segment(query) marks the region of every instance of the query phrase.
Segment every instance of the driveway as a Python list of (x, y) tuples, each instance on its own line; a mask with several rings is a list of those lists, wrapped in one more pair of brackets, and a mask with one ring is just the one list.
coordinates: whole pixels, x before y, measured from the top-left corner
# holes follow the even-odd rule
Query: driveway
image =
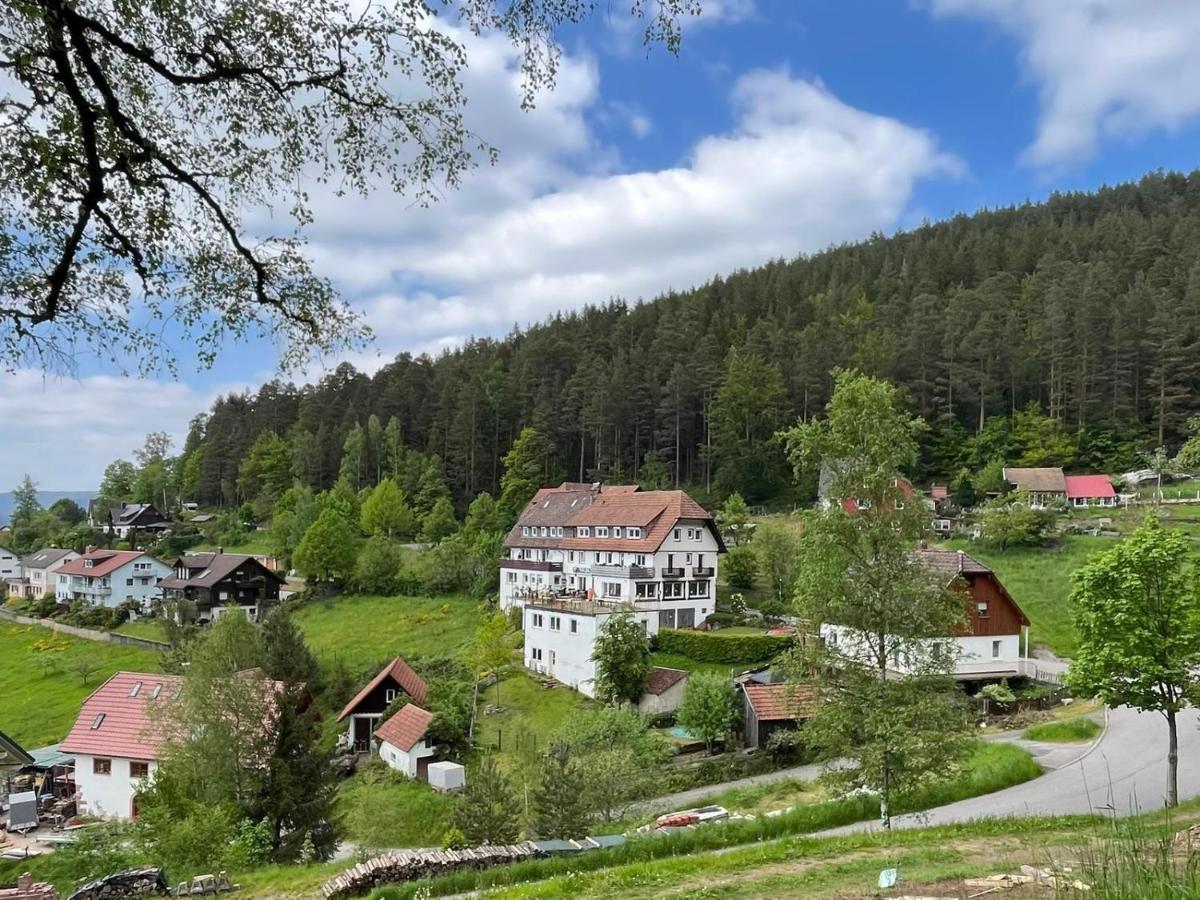
[[(917, 813), (893, 818), (893, 827), (906, 828), (960, 823), (983, 818), (1100, 813), (1114, 815), (1128, 815), (1162, 808), (1166, 784), (1167, 727), (1165, 719), (1157, 713), (1142, 713), (1127, 707), (1110, 710), (1108, 729), (1085, 755), (1026, 783), (990, 794)], [(1187, 710), (1178, 717), (1179, 745), (1178, 787), (1181, 800), (1200, 796), (1200, 715), (1194, 710)], [(821, 833), (834, 834), (880, 830), (877, 822), (863, 822)]]

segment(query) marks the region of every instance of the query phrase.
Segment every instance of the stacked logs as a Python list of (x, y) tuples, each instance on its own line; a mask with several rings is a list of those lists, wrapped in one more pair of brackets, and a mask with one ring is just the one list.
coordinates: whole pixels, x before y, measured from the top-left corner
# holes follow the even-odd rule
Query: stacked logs
[(459, 850), (442, 850), (430, 849), (392, 852), (356, 865), (326, 882), (322, 889), (325, 900), (343, 900), (368, 893), (377, 886), (437, 876), (464, 869), (479, 869), (531, 859), (538, 855), (536, 847), (530, 842), (513, 845), (489, 845)]

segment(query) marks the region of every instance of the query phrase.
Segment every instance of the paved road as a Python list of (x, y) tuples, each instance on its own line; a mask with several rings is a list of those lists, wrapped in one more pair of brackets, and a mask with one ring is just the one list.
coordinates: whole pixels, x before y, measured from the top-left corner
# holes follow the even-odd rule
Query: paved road
[[(893, 827), (909, 828), (963, 822), (983, 818), (1032, 815), (1054, 815), (1100, 813), (1126, 815), (1161, 808), (1165, 794), (1166, 776), (1167, 726), (1163, 716), (1122, 707), (1110, 711), (1107, 731), (1085, 756), (1031, 781), (1004, 790), (919, 813), (893, 818)], [(1200, 717), (1193, 709), (1179, 715), (1179, 799), (1200, 796)], [(879, 829), (878, 823), (868, 822), (831, 830), (828, 834)]]

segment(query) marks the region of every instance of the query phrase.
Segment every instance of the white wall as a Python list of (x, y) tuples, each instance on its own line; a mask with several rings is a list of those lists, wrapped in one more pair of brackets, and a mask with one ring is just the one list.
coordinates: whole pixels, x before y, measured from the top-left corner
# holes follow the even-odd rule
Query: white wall
[[(576, 689), (588, 697), (594, 697), (595, 664), (590, 659), (599, 623), (605, 616), (574, 614), (568, 612), (526, 608), (524, 612), (524, 659), (526, 667), (533, 671), (552, 676), (560, 682)], [(551, 629), (551, 617), (559, 619), (559, 630)], [(572, 621), (576, 630), (571, 632)], [(542, 625), (534, 624), (540, 620)]]
[(667, 691), (657, 695), (648, 693), (644, 695), (638, 705), (638, 710), (641, 714), (649, 716), (658, 716), (665, 715), (675, 712), (681, 706), (687, 682), (686, 678), (671, 686)]
[[(1019, 633), (1010, 635), (962, 636), (950, 638), (958, 647), (958, 657), (953, 670), (954, 674), (965, 675), (977, 672), (988, 672), (1012, 670), (1014, 674), (1019, 671), (1021, 643)], [(821, 628), (821, 637), (828, 642), (837, 644), (844, 653), (865, 657), (864, 646), (858, 637), (860, 633), (840, 625), (824, 624)], [(895, 670), (903, 672), (906, 668), (902, 660)], [(998, 645), (999, 655), (994, 654), (994, 644)]]
[[(125, 819), (130, 818), (132, 813), (132, 801), (141, 782), (130, 778), (130, 760), (117, 757), (111, 759), (111, 775), (98, 775), (94, 773), (94, 756), (79, 754), (75, 758), (75, 782), (80, 795), (80, 813), (95, 816)], [(157, 765), (151, 761), (149, 770), (152, 777)]]
[(20, 563), (20, 557), (15, 554), (11, 551), (5, 548), (0, 548), (0, 583), (9, 579), (18, 579), (22, 577), (22, 567)]
[(418, 774), (418, 759), (433, 756), (435, 748), (427, 745), (423, 739), (417, 743), (410, 751), (404, 751), (386, 741), (380, 742), (379, 755), (388, 766), (412, 778), (416, 778)]
[[(142, 556), (124, 565), (107, 576), (94, 580), (91, 587), (86, 585), (86, 576), (76, 576), (56, 574), (56, 594), (60, 600), (69, 600), (78, 594), (94, 605), (116, 607), (120, 605), (128, 598), (136, 600), (143, 609), (149, 608), (151, 602), (162, 595), (157, 582), (171, 574), (171, 568), (164, 563), (150, 556)], [(134, 568), (139, 564), (148, 565), (148, 568)], [(109, 589), (107, 593), (102, 588), (106, 582)]]

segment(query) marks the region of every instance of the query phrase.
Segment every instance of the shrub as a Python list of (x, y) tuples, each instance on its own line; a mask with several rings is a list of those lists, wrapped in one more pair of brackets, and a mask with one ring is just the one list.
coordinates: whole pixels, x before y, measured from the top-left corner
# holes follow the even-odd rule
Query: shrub
[(757, 557), (753, 547), (744, 545), (731, 548), (722, 562), (722, 567), (730, 586), (739, 589), (749, 589), (753, 587), (757, 571)]
[(794, 641), (791, 637), (761, 634), (742, 634), (731, 636), (679, 629), (659, 629), (657, 647), (662, 652), (682, 655), (699, 662), (735, 665), (750, 664), (768, 661), (791, 647)]

